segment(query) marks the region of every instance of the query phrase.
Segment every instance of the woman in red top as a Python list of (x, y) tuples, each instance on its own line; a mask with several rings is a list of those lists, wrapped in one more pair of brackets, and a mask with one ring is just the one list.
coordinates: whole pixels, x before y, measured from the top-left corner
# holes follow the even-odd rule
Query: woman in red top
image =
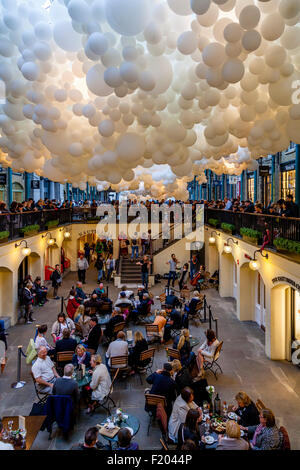
[(73, 320), (75, 313), (80, 304), (76, 301), (75, 296), (76, 295), (75, 290), (72, 289), (69, 294), (68, 305), (67, 303), (67, 308), (66, 308), (68, 316)]

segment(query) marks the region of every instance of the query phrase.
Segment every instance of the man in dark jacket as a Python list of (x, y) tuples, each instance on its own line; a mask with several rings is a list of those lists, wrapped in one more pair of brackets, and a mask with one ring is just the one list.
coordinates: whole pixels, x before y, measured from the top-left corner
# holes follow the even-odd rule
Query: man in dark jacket
[(53, 387), (52, 395), (69, 395), (73, 398), (74, 408), (75, 408), (79, 401), (79, 397), (80, 397), (78, 385), (76, 380), (72, 379), (72, 375), (74, 371), (74, 366), (69, 363), (64, 366), (64, 373), (63, 377), (58, 378), (55, 383)]
[(167, 314), (169, 317), (169, 319), (164, 329), (164, 336), (163, 338), (165, 342), (169, 341), (171, 337), (171, 330), (174, 329), (181, 329), (182, 325), (182, 322), (181, 313), (177, 310), (173, 308), (172, 309), (172, 305), (167, 305), (165, 309)]
[(106, 328), (104, 332), (104, 334), (110, 341), (113, 335), (113, 330), (116, 324), (124, 322), (124, 318), (122, 314), (121, 316), (121, 311), (119, 307), (115, 307), (112, 313), (112, 315), (109, 321), (106, 326)]
[(53, 291), (53, 295), (54, 299), (59, 299), (58, 295), (58, 289), (61, 285), (62, 280), (61, 275), (58, 264), (55, 265), (55, 269), (52, 273), (50, 278), (52, 282)]
[(92, 294), (91, 298), (88, 301), (84, 302), (84, 305), (85, 309), (96, 308), (96, 312), (99, 313), (103, 302), (102, 300), (98, 300), (97, 294), (95, 293), (96, 294)]
[(88, 336), (86, 341), (85, 342), (87, 346), (88, 349), (91, 349), (97, 351), (100, 339), (102, 334), (101, 326), (102, 325), (98, 324), (98, 320), (96, 316), (92, 316), (94, 317), (91, 317), (90, 322), (91, 329)]
[(33, 307), (33, 303), (35, 294), (32, 294), (31, 290), (33, 286), (32, 282), (28, 282), (22, 292), (22, 302), (25, 308), (25, 323), (30, 324), (36, 320), (32, 317)]
[(176, 308), (176, 307), (181, 305), (181, 304), (177, 296), (176, 297), (173, 290), (171, 290), (169, 294), (169, 295), (166, 296), (166, 304), (172, 305), (172, 307)]
[(245, 214), (246, 212), (249, 213), (253, 213), (254, 211), (254, 205), (250, 200), (246, 200), (245, 205), (246, 206), (244, 210)]
[[(175, 402), (176, 396), (176, 384), (171, 377), (172, 371), (172, 367), (170, 363), (165, 363), (162, 370), (158, 370), (146, 378), (147, 382), (152, 385), (152, 387), (149, 393), (152, 394), (164, 396), (166, 398), (167, 406), (166, 410), (168, 417), (171, 415), (172, 409), (172, 404), (174, 400)], [(145, 408), (147, 412), (150, 410)]]
[(83, 303), (86, 298), (87, 300), (87, 295), (85, 293), (82, 288), (82, 282), (78, 281), (76, 284), (75, 294), (75, 298), (77, 302), (81, 304)]
[[(77, 345), (77, 341), (73, 338), (70, 337), (70, 330), (67, 328), (63, 330), (62, 335), (62, 339), (57, 341), (55, 345), (55, 357), (59, 351), (60, 352), (69, 351), (74, 353)], [(65, 362), (60, 362), (59, 365), (61, 367), (67, 365), (65, 364), (71, 362), (69, 361)]]

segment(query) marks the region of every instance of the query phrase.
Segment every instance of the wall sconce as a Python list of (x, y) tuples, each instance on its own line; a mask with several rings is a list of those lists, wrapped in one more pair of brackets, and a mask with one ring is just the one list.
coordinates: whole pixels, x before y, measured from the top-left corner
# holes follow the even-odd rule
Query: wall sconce
[(63, 234), (65, 239), (69, 239), (71, 236), (71, 234), (68, 230), (64, 231), (65, 229), (64, 227), (58, 230), (61, 232), (65, 232)]
[(269, 257), (267, 253), (265, 254), (263, 254), (261, 250), (256, 250), (254, 253), (254, 258), (250, 260), (249, 265), (250, 269), (252, 269), (254, 271), (258, 270), (260, 268), (260, 264), (259, 260), (256, 259), (256, 253), (258, 253), (263, 257), (267, 259)]
[(56, 240), (54, 237), (53, 239), (50, 232), (45, 233), (47, 234), (42, 235), (42, 239), (43, 238), (47, 237), (47, 235), (50, 235), (50, 237), (47, 241), (47, 243), (49, 246), (53, 246), (56, 241)]
[(225, 253), (229, 254), (232, 253), (232, 246), (229, 245), (229, 241), (231, 240), (234, 244), (238, 245), (238, 241), (236, 241), (232, 238), (231, 237), (227, 239), (225, 243), (224, 248)]
[(215, 232), (217, 231), (212, 231), (210, 236), (209, 239), (209, 243), (214, 244), (216, 240), (214, 236), (213, 237), (214, 232), (217, 236), (220, 236), (220, 233)]
[(19, 247), (23, 243), (25, 243), (25, 247), (23, 248), (22, 249), (22, 254), (25, 256), (29, 256), (31, 253), (31, 249), (29, 248), (26, 240), (21, 240), (21, 242), (19, 243), (15, 243), (15, 248)]

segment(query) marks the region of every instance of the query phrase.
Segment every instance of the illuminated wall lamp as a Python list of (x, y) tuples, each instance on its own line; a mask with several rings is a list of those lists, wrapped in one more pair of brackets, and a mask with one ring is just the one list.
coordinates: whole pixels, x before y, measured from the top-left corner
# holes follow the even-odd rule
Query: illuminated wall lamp
[(263, 257), (267, 259), (268, 259), (268, 255), (267, 253), (264, 255), (261, 250), (256, 250), (254, 253), (254, 258), (249, 262), (249, 266), (253, 271), (257, 271), (260, 267), (260, 263), (256, 258), (256, 253), (258, 253)]
[(71, 234), (68, 230), (64, 231), (65, 229), (66, 228), (62, 228), (58, 230), (61, 232), (65, 232), (63, 234), (65, 239), (69, 239), (71, 236)]
[(210, 244), (214, 244), (216, 241), (215, 237), (213, 236), (214, 232), (217, 236), (220, 236), (220, 233), (215, 232), (217, 231), (212, 231), (210, 236), (209, 238), (209, 242)]
[(24, 257), (25, 255), (25, 257), (30, 255), (31, 253), (31, 249), (29, 248), (26, 240), (21, 240), (21, 242), (19, 243), (15, 243), (15, 248), (19, 247), (23, 243), (25, 243), (25, 247), (23, 248), (22, 249), (22, 253)]
[(231, 241), (235, 244), (238, 245), (238, 241), (236, 241), (232, 238), (228, 238), (226, 241), (225, 245), (224, 246), (224, 252), (228, 254), (232, 253), (232, 246), (229, 245), (229, 241)]
[(45, 233), (47, 234), (42, 235), (42, 239), (43, 238), (47, 237), (47, 235), (50, 235), (50, 237), (47, 241), (47, 243), (49, 246), (53, 246), (56, 241), (56, 240), (54, 237), (53, 239), (50, 232)]

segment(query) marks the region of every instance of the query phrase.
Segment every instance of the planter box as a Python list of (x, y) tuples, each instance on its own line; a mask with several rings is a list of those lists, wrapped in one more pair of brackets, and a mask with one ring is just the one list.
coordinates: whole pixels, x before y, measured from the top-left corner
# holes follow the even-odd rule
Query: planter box
[(300, 262), (300, 255), (299, 253), (295, 253), (282, 248), (276, 248), (276, 250), (277, 252), (282, 254), (286, 256), (295, 261)]
[(254, 238), (244, 235), (242, 235), (242, 237), (243, 241), (254, 244), (254, 245), (258, 246), (260, 243), (260, 239), (256, 238)]
[(45, 225), (46, 227), (51, 229), (54, 228), (58, 227), (58, 223), (56, 224), (52, 224), (46, 223)]
[(25, 238), (28, 237), (31, 237), (38, 234), (38, 231), (36, 230), (33, 231), (21, 232), (20, 231), (21, 235), (22, 236)]
[(235, 229), (231, 230), (222, 228), (220, 229), (224, 232), (232, 235), (235, 234), (236, 230)]
[(100, 222), (100, 220), (97, 220), (93, 221), (87, 221), (84, 223), (91, 224), (98, 224), (96, 223)]
[(4, 237), (6, 238), (0, 238), (0, 244), (2, 244), (7, 243), (9, 239), (7, 238), (9, 237)]

